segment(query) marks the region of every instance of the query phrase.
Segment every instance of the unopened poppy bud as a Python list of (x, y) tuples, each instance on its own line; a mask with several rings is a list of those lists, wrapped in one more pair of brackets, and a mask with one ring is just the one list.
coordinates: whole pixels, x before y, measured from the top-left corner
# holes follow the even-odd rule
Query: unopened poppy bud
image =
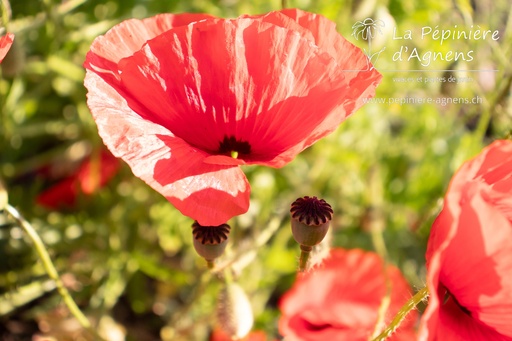
[(300, 263), (299, 267), (301, 272), (305, 270), (308, 258), (313, 246), (319, 244), (324, 238), (328, 231), (333, 215), (332, 207), (323, 199), (319, 199), (314, 196), (312, 197), (306, 196), (297, 200), (292, 203), (290, 211), (291, 215), (291, 225), (294, 238), (300, 245), (301, 251)]
[(243, 289), (236, 283), (226, 283), (219, 293), (217, 309), (217, 321), (220, 328), (234, 340), (238, 340), (244, 338), (250, 331), (253, 325), (253, 314), (250, 302)]
[(226, 247), (230, 230), (230, 226), (228, 224), (224, 224), (217, 226), (202, 226), (197, 221), (192, 225), (193, 231), (193, 244), (197, 253), (207, 261), (209, 267), (212, 268), (215, 259), (222, 255)]
[(8, 194), (6, 189), (1, 179), (0, 180), (0, 211), (1, 211), (7, 206), (8, 202)]

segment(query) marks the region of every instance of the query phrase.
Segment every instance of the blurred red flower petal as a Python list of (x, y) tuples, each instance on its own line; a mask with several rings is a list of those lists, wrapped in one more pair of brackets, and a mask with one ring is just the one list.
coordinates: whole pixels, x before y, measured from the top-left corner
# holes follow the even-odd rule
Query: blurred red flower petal
[(12, 45), (14, 40), (15, 35), (12, 33), (7, 33), (7, 34), (1, 37), (0, 38), (0, 63), (2, 62)]
[[(238, 340), (241, 341), (267, 341), (267, 337), (265, 333), (262, 331), (252, 331), (254, 332), (250, 332), (247, 336), (242, 339)], [(209, 341), (232, 341), (233, 339), (228, 335), (220, 329), (216, 328), (218, 329), (214, 329), (210, 337)]]
[(57, 209), (64, 207), (71, 208), (76, 205), (76, 201), (81, 194), (91, 195), (101, 188), (104, 187), (117, 172), (120, 166), (119, 160), (113, 156), (109, 151), (101, 151), (98, 157), (91, 155), (84, 160), (76, 171), (71, 175), (65, 178), (38, 195), (37, 199), (37, 203), (48, 208)]
[[(149, 19), (125, 21), (94, 41), (84, 64), (87, 69), (85, 85), (88, 89), (88, 104), (105, 144), (116, 156), (124, 159), (138, 176), (173, 203), (182, 213), (195, 219), (202, 225), (220, 225), (232, 217), (248, 211), (250, 187), (238, 165), (255, 164), (280, 167), (291, 161), (298, 153), (332, 131), (348, 116), (363, 104), (363, 99), (372, 96), (381, 77), (377, 70), (369, 70), (366, 56), (337, 33), (333, 23), (321, 16), (297, 10), (287, 10), (259, 16), (246, 16), (229, 20), (214, 18), (207, 15), (160, 15)], [(239, 155), (236, 159), (231, 157), (233, 152)]]
[[(384, 262), (377, 254), (356, 249), (352, 250), (333, 249), (320, 267), (298, 278), (292, 289), (283, 296), (280, 302), (282, 316), (279, 322), (279, 329), (281, 334), (291, 341), (342, 340), (356, 341), (361, 340), (368, 340), (373, 333), (378, 319), (378, 311), (387, 291), (387, 284), (391, 286), (390, 304), (385, 316), (385, 322), (389, 323), (402, 306), (412, 295), (411, 288), (395, 266), (387, 266), (384, 272)], [(413, 310), (390, 340), (411, 340), (415, 339), (414, 325), (417, 318), (417, 312)]]
[(427, 251), (428, 283), (431, 293), (427, 309), (422, 319), (422, 326), (420, 330), (420, 340), (465, 340), (469, 341), (486, 340), (512, 340), (512, 210), (512, 141), (496, 141), (482, 151), (478, 156), (464, 164), (453, 177), (446, 195), (443, 209), (433, 224)]

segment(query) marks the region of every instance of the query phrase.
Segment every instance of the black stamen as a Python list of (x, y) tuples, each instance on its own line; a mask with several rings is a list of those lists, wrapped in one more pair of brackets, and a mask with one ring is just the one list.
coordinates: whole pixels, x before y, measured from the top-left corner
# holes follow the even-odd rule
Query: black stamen
[(230, 156), (233, 151), (241, 155), (246, 155), (250, 154), (251, 150), (251, 145), (246, 141), (237, 140), (236, 137), (232, 136), (228, 137), (229, 136), (224, 136), (224, 138), (219, 144), (218, 154)]

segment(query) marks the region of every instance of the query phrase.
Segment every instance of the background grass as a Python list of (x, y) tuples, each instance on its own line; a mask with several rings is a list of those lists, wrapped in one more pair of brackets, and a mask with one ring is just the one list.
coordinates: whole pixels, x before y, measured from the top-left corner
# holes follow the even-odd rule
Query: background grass
[[(319, 13), (336, 22), (340, 33), (362, 48), (368, 48), (368, 43), (351, 35), (353, 24), (370, 16), (387, 24), (371, 43), (373, 52), (386, 48), (376, 65), (385, 76), (375, 95), (380, 98), (482, 98), (480, 104), (367, 104), (340, 126), (336, 132), (314, 145), (282, 169), (248, 167), (244, 169), (252, 185), (251, 211), (230, 221), (233, 230), (224, 261), (233, 260), (238, 281), (250, 297), (255, 315), (255, 329), (263, 329), (271, 339), (277, 338), (278, 298), (292, 285), (297, 266), (298, 248), (291, 236), (287, 214), (291, 202), (302, 195), (320, 196), (333, 205), (332, 246), (376, 250), (390, 262), (400, 267), (414, 288), (421, 288), (425, 282), (424, 253), (431, 223), (438, 211), (450, 177), (460, 164), (495, 138), (504, 138), (511, 130), (512, 111), (510, 106), (512, 23), (508, 0), (444, 1), (413, 2), (402, 0), (324, 1), (288, 0), (288, 6)], [(11, 0), (12, 15), (3, 2), (3, 27), (16, 34), (15, 43), (1, 66), (0, 93), (0, 175), (8, 190), (10, 204), (18, 208), (39, 232), (72, 295), (90, 319), (105, 329), (117, 328), (131, 340), (205, 340), (211, 329), (219, 283), (206, 272), (204, 261), (196, 255), (191, 242), (191, 219), (182, 216), (172, 205), (137, 178), (125, 164), (111, 182), (92, 196), (82, 196), (74, 209), (49, 210), (35, 203), (39, 194), (58, 180), (41, 170), (53, 168), (70, 174), (84, 156), (97, 155), (102, 144), (86, 104), (83, 61), (93, 39), (124, 19), (148, 17), (162, 12), (204, 12), (223, 17), (262, 13), (281, 8), (281, 1), (191, 1), (167, 0), (89, 1)], [(59, 340), (75, 340), (80, 331), (72, 321), (37, 258), (30, 242), (19, 227), (0, 214), (0, 335), (6, 340), (31, 340), (33, 335), (50, 335)], [(460, 40), (443, 43), (430, 39), (394, 40), (393, 27), (398, 33), (412, 30), (416, 37), (423, 26), (446, 28), (475, 26), (499, 31), (500, 40)], [(403, 45), (425, 51), (474, 51), (473, 62), (434, 61), (427, 70), (459, 70), (414, 72), (422, 66), (418, 60), (393, 61), (391, 55)], [(472, 81), (463, 83), (419, 82), (405, 83), (396, 81), (400, 77), (453, 77), (472, 77)], [(470, 69), (494, 69), (498, 72), (466, 72)]]

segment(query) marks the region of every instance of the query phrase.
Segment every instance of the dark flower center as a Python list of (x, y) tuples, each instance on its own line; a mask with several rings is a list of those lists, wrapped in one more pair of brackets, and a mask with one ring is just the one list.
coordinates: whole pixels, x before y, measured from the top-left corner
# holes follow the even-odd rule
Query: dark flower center
[(326, 329), (333, 328), (333, 326), (332, 325), (328, 323), (320, 324), (315, 324), (310, 322), (306, 320), (304, 320), (304, 326), (307, 330), (315, 332), (321, 331)]
[(319, 199), (314, 196), (312, 197), (306, 196), (302, 198), (299, 198), (292, 203), (290, 211), (292, 218), (297, 220), (300, 222), (309, 226), (315, 225), (316, 226), (326, 223), (332, 219), (333, 215), (333, 211), (331, 206), (323, 199)]
[(452, 299), (454, 302), (462, 311), (463, 312), (469, 316), (471, 316), (471, 312), (465, 307), (463, 306), (459, 303), (454, 295), (449, 292), (451, 291), (446, 290), (446, 292), (443, 303), (445, 303), (450, 299)]
[(246, 155), (250, 154), (251, 150), (251, 145), (246, 141), (238, 140), (233, 136), (224, 136), (224, 138), (219, 144), (218, 154), (225, 155), (236, 157), (235, 158), (239, 155)]

